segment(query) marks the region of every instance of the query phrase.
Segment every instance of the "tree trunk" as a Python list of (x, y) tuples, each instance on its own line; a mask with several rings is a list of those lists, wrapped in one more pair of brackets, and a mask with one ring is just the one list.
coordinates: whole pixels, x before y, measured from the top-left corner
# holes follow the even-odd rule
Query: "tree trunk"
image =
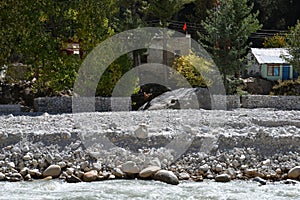
[(137, 50), (133, 51), (133, 67), (136, 67), (140, 65), (140, 63), (139, 54)]

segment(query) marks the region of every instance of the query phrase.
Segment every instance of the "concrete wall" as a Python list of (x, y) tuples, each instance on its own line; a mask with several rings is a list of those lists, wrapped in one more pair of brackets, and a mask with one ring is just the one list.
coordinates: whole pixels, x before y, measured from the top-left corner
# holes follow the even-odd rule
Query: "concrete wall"
[[(186, 37), (175, 37), (167, 38), (165, 39), (166, 45), (170, 51), (167, 55), (168, 61), (167, 59), (167, 64), (171, 66), (174, 61), (175, 56), (173, 53), (179, 52), (179, 55), (189, 55), (191, 48), (191, 37), (190, 35), (186, 35)], [(163, 41), (164, 41), (162, 37), (158, 37), (160, 38), (154, 38), (147, 53), (148, 53), (147, 62), (150, 63), (159, 63), (164, 64), (163, 61), (163, 53), (164, 52), (159, 49), (163, 49)]]

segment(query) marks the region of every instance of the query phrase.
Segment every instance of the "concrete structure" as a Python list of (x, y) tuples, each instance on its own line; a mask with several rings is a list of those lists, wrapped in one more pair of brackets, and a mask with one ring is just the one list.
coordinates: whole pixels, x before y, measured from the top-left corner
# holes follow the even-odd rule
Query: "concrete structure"
[(163, 49), (164, 45), (164, 41), (165, 43), (165, 47), (171, 48), (170, 50), (173, 52), (167, 52), (167, 65), (171, 66), (176, 56), (184, 55), (188, 55), (190, 53), (191, 47), (191, 35), (188, 34), (184, 37), (170, 37), (166, 36), (165, 40), (162, 36), (160, 36), (153, 38), (150, 48), (146, 53), (147, 59), (146, 58), (147, 63), (157, 63), (164, 64), (163, 55), (163, 51), (158, 49)]
[(294, 73), (293, 66), (287, 62), (284, 58), (285, 57), (290, 57), (289, 53), (288, 53), (287, 49), (281, 48), (251, 48), (250, 58), (249, 60), (251, 65), (248, 69), (248, 74), (251, 76), (260, 76), (269, 80), (275, 81), (280, 80), (287, 80), (294, 79), (296, 75), (294, 75)]

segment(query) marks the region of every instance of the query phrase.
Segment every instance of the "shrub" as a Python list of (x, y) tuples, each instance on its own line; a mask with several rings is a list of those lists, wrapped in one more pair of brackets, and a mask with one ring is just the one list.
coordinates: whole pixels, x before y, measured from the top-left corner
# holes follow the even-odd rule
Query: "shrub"
[(292, 80), (283, 81), (279, 81), (279, 83), (273, 87), (272, 94), (277, 95), (292, 95), (299, 96), (300, 94), (300, 76), (298, 79), (294, 81)]
[[(202, 75), (200, 73), (191, 63), (196, 63), (200, 64), (201, 68), (202, 71), (206, 73), (210, 71), (211, 69), (210, 70), (211, 63), (203, 58), (197, 56), (192, 53), (186, 56), (181, 56), (175, 59), (174, 64), (173, 62), (172, 68), (173, 68), (183, 76), (189, 83), (192, 87), (207, 87), (212, 84), (212, 80), (207, 79)], [(171, 74), (171, 78), (172, 77), (177, 80), (176, 82), (177, 86), (182, 87), (186, 86), (183, 81), (179, 77), (174, 74)]]

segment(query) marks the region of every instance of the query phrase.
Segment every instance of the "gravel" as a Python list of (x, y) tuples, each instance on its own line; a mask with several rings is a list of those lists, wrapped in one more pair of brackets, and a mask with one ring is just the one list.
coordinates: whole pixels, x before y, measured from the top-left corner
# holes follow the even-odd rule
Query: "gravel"
[[(144, 169), (150, 166), (157, 166), (164, 170), (172, 171), (181, 180), (191, 179), (197, 181), (207, 178), (220, 180), (224, 176), (226, 180), (239, 179), (249, 179), (257, 177), (267, 180), (277, 181), (286, 180), (290, 170), (300, 165), (300, 111), (281, 111), (269, 109), (239, 109), (231, 111), (205, 110), (165, 110), (130, 112), (104, 112), (51, 115), (46, 113), (34, 116), (22, 115), (0, 115), (0, 166), (1, 180), (15, 181), (41, 178), (44, 171), (51, 165), (59, 166), (61, 170), (60, 178), (75, 182), (80, 181), (83, 175), (91, 170), (95, 170), (99, 173), (95, 179), (100, 180), (119, 178), (132, 178)], [(128, 169), (129, 173), (118, 171), (123, 176), (115, 176), (116, 171), (112, 169), (122, 169), (129, 161), (135, 169)], [(296, 182), (300, 177), (293, 176)]]

